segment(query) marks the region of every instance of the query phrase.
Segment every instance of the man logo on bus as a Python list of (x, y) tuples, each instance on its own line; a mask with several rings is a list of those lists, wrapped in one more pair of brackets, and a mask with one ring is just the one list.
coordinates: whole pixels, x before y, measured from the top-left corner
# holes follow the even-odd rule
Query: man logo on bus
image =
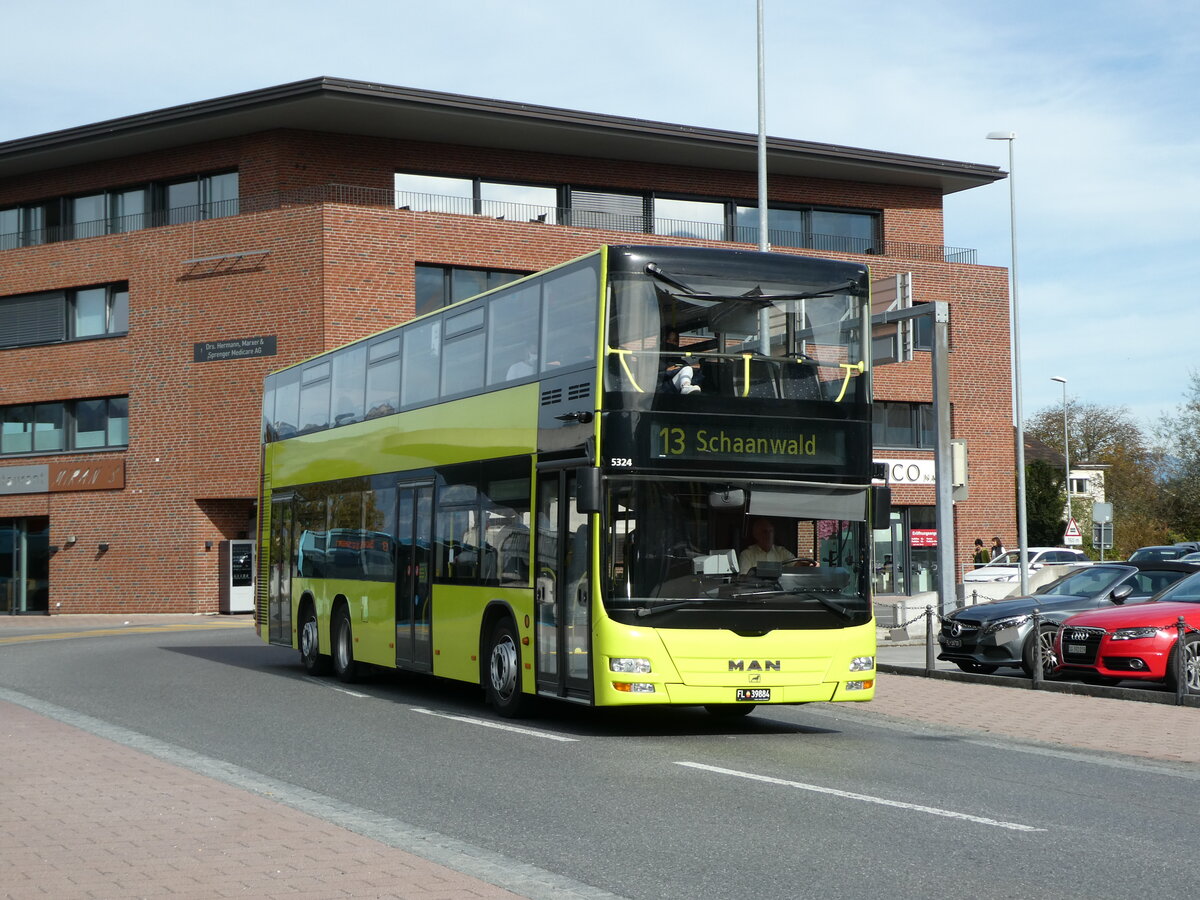
[(761, 662), (757, 660), (752, 660), (748, 662), (743, 660), (728, 660), (728, 671), (781, 671), (781, 661), (777, 660), (766, 660)]

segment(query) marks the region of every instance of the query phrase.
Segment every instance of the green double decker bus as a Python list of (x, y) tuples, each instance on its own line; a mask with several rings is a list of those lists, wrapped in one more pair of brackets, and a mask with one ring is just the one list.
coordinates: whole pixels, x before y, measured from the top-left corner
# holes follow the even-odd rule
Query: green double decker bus
[(866, 265), (785, 254), (666, 246), (608, 246), (269, 375), (264, 393), (257, 628), (265, 642), (296, 648), (307, 672), (355, 680), (368, 666), (409, 670), (479, 684), (499, 714), (516, 717), (538, 697), (592, 705), (701, 705), (718, 714), (741, 715), (761, 704), (870, 700), (874, 692), (876, 635), (870, 591), (870, 539), (873, 520), (886, 521), (887, 489), (872, 486), (869, 274)]

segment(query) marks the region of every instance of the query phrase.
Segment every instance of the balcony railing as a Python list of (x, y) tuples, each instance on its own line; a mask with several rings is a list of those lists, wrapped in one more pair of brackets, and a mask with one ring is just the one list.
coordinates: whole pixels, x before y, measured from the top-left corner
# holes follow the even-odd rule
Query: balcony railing
[[(599, 210), (558, 207), (330, 184), (288, 191), (259, 194), (243, 198), (86, 222), (0, 234), (0, 250), (206, 220), (300, 205), (332, 203), (479, 217), (511, 222), (593, 229), (632, 234), (650, 234), (699, 240), (757, 245), (758, 227), (623, 214)], [(771, 228), (767, 242), (774, 247), (956, 263), (976, 264), (976, 250), (913, 242), (823, 234)]]

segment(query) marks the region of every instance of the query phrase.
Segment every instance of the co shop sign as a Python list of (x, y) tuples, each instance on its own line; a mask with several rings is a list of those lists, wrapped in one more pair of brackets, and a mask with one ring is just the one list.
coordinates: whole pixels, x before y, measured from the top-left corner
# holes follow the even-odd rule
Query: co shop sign
[(894, 459), (892, 460), (877, 460), (881, 464), (886, 466), (888, 484), (932, 485), (936, 483), (935, 474), (935, 465), (933, 460), (913, 459)]

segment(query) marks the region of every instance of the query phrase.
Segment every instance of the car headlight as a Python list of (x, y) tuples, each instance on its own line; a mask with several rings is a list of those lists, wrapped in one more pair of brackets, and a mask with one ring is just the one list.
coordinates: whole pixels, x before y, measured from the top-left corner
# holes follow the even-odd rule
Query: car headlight
[(982, 629), (982, 634), (988, 634), (1012, 627), (1017, 627), (1030, 620), (1030, 615), (1020, 615), (1003, 618), (986, 624)]
[(1130, 640), (1152, 638), (1157, 636), (1159, 629), (1155, 627), (1132, 627), (1126, 628), (1118, 629), (1111, 633), (1110, 640), (1117, 641)]
[(634, 674), (645, 674), (651, 672), (651, 665), (649, 659), (633, 658), (610, 658), (610, 670), (614, 672)]

